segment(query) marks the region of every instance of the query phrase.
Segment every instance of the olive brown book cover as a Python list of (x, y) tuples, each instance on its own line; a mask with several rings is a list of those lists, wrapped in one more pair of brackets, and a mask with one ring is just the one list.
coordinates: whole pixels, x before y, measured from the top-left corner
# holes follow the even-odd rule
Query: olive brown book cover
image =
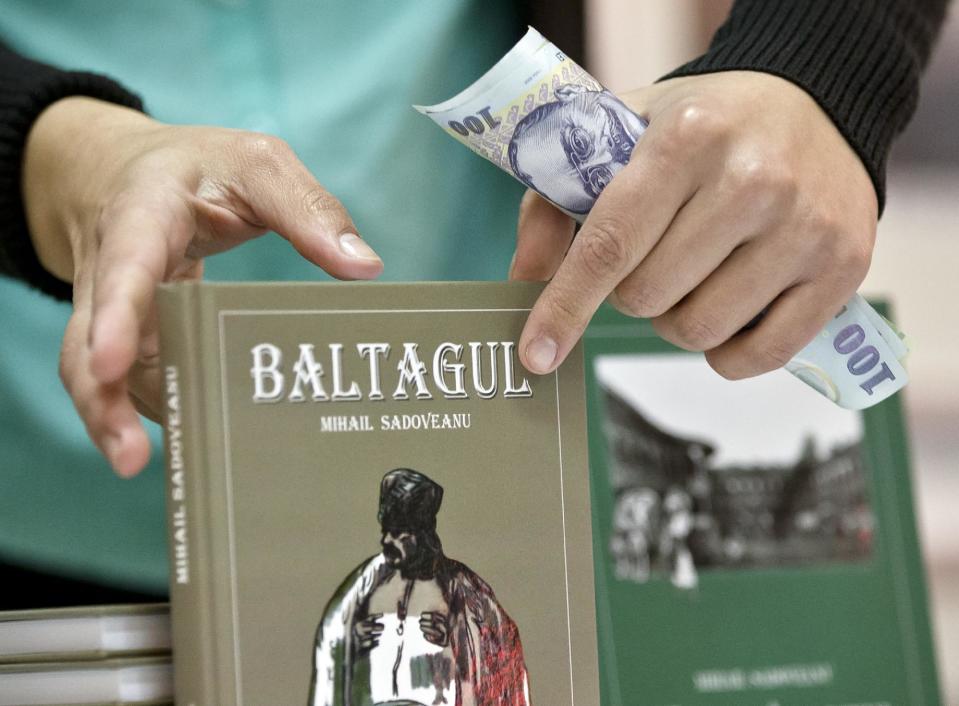
[(477, 283), (383, 284), (189, 284), (161, 286), (159, 297), (165, 410), (176, 702), (184, 706), (373, 706), (462, 706), (591, 705), (600, 703), (582, 353), (578, 347), (554, 375), (532, 376), (519, 363), (516, 344), (540, 285)]

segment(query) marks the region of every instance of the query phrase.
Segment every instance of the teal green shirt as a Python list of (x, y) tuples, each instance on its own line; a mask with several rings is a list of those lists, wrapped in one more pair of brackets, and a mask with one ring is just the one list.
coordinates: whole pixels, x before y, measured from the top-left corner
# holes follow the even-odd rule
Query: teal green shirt
[[(151, 115), (164, 122), (218, 125), (272, 133), (286, 139), (320, 182), (349, 208), (360, 232), (385, 261), (384, 280), (504, 279), (514, 245), (516, 212), (521, 190), (511, 179), (445, 136), (409, 106), (443, 100), (472, 82), (516, 41), (513, 4), (472, 0), (131, 0), (3, 0), (0, 34), (16, 51), (60, 67), (106, 73), (142, 96)], [(144, 590), (163, 591), (167, 581), (163, 466), (159, 428), (149, 424), (154, 450), (148, 469), (132, 481), (116, 478), (94, 448), (57, 377), (59, 345), (71, 306), (39, 295), (20, 283), (0, 280), (0, 558), (46, 570)], [(257, 280), (322, 279), (327, 277), (273, 234), (207, 261), (207, 279)]]

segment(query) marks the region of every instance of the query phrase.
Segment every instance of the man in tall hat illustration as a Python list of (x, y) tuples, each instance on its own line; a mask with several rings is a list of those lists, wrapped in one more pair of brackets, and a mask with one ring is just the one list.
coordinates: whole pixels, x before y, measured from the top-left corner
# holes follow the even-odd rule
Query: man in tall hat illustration
[(435, 522), (443, 497), (443, 488), (425, 475), (403, 467), (388, 472), (381, 481), (378, 517), (381, 528), (381, 552), (364, 562), (345, 579), (327, 605), (317, 631), (309, 706), (529, 706), (528, 682), (519, 631), (486, 582), (465, 565), (444, 555)]

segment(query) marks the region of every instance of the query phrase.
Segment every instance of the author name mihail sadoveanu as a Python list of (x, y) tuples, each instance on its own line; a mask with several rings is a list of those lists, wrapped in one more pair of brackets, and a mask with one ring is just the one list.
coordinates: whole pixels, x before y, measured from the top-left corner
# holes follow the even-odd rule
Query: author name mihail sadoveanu
[(325, 415), (320, 418), (320, 432), (367, 432), (379, 430), (386, 431), (449, 431), (470, 429), (472, 422), (472, 413), (424, 412), (412, 414), (398, 414), (380, 415), (376, 427), (369, 415)]

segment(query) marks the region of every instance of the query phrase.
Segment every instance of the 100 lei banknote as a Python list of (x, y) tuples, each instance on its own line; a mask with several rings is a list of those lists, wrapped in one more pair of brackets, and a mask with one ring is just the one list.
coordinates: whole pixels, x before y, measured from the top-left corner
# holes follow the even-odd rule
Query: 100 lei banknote
[[(582, 224), (604, 187), (627, 163), (647, 124), (548, 40), (531, 27), (525, 36), (483, 76), (457, 96), (434, 106), (413, 106), (457, 140), (506, 171)], [(785, 366), (788, 371), (842, 407), (859, 410), (873, 405), (902, 389), (908, 378), (902, 362), (908, 351), (900, 334), (857, 293), (819, 334)]]

